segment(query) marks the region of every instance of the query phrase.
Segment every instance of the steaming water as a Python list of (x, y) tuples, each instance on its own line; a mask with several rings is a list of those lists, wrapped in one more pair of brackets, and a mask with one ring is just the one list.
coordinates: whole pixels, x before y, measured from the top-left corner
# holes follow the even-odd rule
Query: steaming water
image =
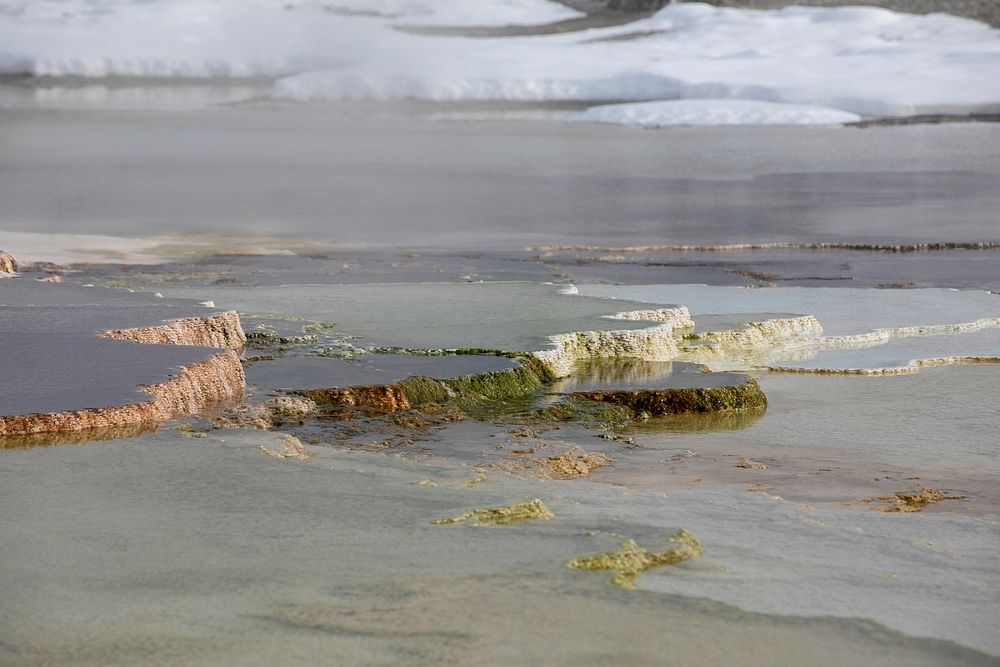
[[(918, 376), (869, 378), (762, 375), (760, 380), (771, 401), (767, 415), (731, 430), (701, 431), (699, 425), (657, 419), (633, 432), (639, 448), (610, 444), (582, 431), (544, 436), (609, 452), (617, 462), (588, 481), (543, 484), (488, 476), (481, 495), (453, 482), (441, 484), (460, 504), (480, 505), (538, 495), (572, 518), (574, 528), (661, 541), (670, 525), (685, 526), (709, 544), (705, 560), (680, 572), (649, 573), (639, 580), (640, 591), (708, 598), (762, 613), (867, 618), (915, 636), (937, 637), (996, 654), (992, 620), (998, 613), (995, 591), (998, 501), (992, 481), (1000, 471), (995, 444), (995, 371), (989, 366), (924, 369)], [(644, 325), (599, 317), (652, 302), (687, 302), (697, 323), (702, 312), (728, 312), (730, 320), (747, 310), (786, 307), (816, 314), (833, 335), (859, 334), (886, 327), (950, 323), (994, 316), (995, 295), (975, 291), (776, 288), (765, 290), (696, 286), (579, 286), (580, 296), (561, 294), (555, 286), (508, 283), (476, 285), (446, 284), (292, 286), (250, 289), (213, 287), (164, 288), (168, 296), (211, 297), (222, 307), (323, 320), (338, 319), (339, 332), (363, 335), (360, 344), (468, 346), (477, 341), (486, 346), (534, 350), (545, 334), (584, 328)], [(495, 450), (490, 427), (474, 423), (452, 426), (421, 446), (425, 464), (414, 464), (408, 486), (437, 474), (427, 463), (441, 458), (460, 468)], [(841, 364), (885, 364), (900, 349), (917, 346), (909, 355), (925, 354), (929, 345), (948, 354), (967, 353), (972, 341), (995, 354), (999, 351), (993, 330), (976, 333), (900, 339), (876, 348), (827, 352)], [(517, 537), (518, 559), (496, 544), (485, 561), (525, 572), (548, 571), (531, 553), (555, 562), (558, 540), (545, 528), (527, 529)], [(940, 487), (968, 499), (945, 502), (920, 514), (883, 514), (861, 501), (918, 486)], [(343, 627), (345, 610), (328, 600), (309, 604), (291, 601), (278, 616), (312, 628)], [(396, 563), (395, 578), (415, 567), (409, 585), (422, 589), (424, 577), (447, 576), (459, 590), (472, 582), (461, 577), (463, 561), (459, 556), (446, 576), (417, 560), (403, 566), (382, 546), (379, 557)], [(421, 599), (444, 615), (462, 606), (423, 591)], [(614, 546), (614, 538), (602, 536), (592, 548), (575, 542), (565, 543), (567, 551), (597, 551)], [(392, 613), (380, 612), (370, 621), (389, 634), (397, 621)], [(383, 479), (385, 462), (379, 457), (364, 464), (370, 479)], [(400, 481), (394, 476), (381, 503), (399, 502)], [(769, 465), (765, 471), (736, 468), (742, 456)], [(381, 609), (393, 597), (379, 586), (371, 604)], [(540, 574), (540, 590), (563, 579)], [(358, 584), (352, 576), (334, 587), (353, 591)], [(361, 625), (374, 641), (381, 633), (364, 620)], [(440, 549), (475, 548), (465, 541), (462, 547), (435, 542)], [(346, 456), (318, 446), (323, 456)], [(412, 636), (405, 645), (424, 646)]]
[[(83, 267), (66, 282), (105, 281), (263, 314), (338, 322), (331, 336), (362, 335), (357, 345), (542, 349), (551, 334), (584, 329), (633, 329), (650, 323), (607, 320), (610, 313), (669, 302), (687, 305), (699, 330), (768, 313), (816, 314), (829, 336), (998, 318), (996, 250), (887, 255), (843, 250), (703, 253), (618, 252), (628, 246), (781, 242), (888, 243), (995, 241), (1000, 182), (997, 126), (681, 128), (660, 132), (566, 123), (595, 102), (708, 96), (751, 100), (693, 105), (738, 122), (794, 117), (789, 101), (828, 107), (804, 115), (826, 119), (943, 106), (960, 112), (996, 100), (996, 31), (943, 16), (921, 19), (868, 9), (742, 13), (695, 7), (669, 9), (641, 25), (544, 38), (472, 40), (395, 31), (391, 24), (464, 25), (480, 22), (469, 2), (336, 3), (172, 3), (165, 22), (148, 20), (166, 5), (155, 3), (38, 2), (0, 7), (0, 68), (37, 75), (135, 75), (132, 79), (0, 81), (0, 247), (30, 261), (191, 262), (148, 270), (147, 283), (119, 268)], [(4, 664), (552, 664), (1000, 665), (996, 416), (995, 366), (933, 367), (899, 378), (756, 374), (770, 401), (766, 415), (652, 419), (611, 440), (575, 425), (525, 436), (506, 426), (469, 420), (434, 430), (401, 449), (353, 451), (317, 426), (309, 462), (264, 457), (256, 447), (279, 448), (281, 433), (214, 431), (201, 438), (167, 428), (143, 438), (0, 452), (5, 540), (0, 540), (0, 661)], [(808, 347), (728, 360), (735, 367), (882, 368), (929, 356), (1000, 356), (999, 329), (988, 325), (976, 332), (890, 338), (868, 347)], [(630, 592), (606, 584), (608, 574), (567, 570), (565, 560), (614, 548), (627, 538), (655, 551), (681, 526), (706, 545), (701, 560), (645, 573)], [(514, 446), (555, 452), (574, 443), (612, 455), (615, 464), (573, 482), (525, 479), (486, 468)], [(556, 520), (510, 527), (434, 526), (430, 520), (538, 497), (556, 513)], [(249, 372), (259, 389), (323, 380), (340, 360), (296, 358)], [(870, 511), (878, 497), (922, 485), (962, 496), (909, 515)], [(526, 0), (491, 4), (496, 24), (556, 22), (577, 15), (557, 5)], [(460, 362), (392, 357), (351, 368), (368, 381)], [(589, 112), (616, 121), (660, 122), (692, 107), (668, 103)], [(302, 104), (310, 97), (396, 98), (403, 94), (452, 104)], [(865, 287), (888, 283), (959, 286), (969, 291), (815, 288), (831, 277)], [(765, 283), (793, 277), (813, 287), (753, 289), (663, 283)], [(204, 257), (214, 252), (301, 252), (302, 257)], [(26, 370), (4, 375), (8, 395), (24, 385)], [(784, 57), (810, 43), (794, 77)], [(233, 77), (201, 85), (151, 77)], [(574, 278), (581, 295), (539, 282)], [(49, 305), (89, 303), (64, 290)], [(501, 277), (532, 283), (443, 284)], [(406, 256), (398, 248), (445, 251), (437, 256)], [(668, 58), (675, 37), (691, 59)], [(658, 56), (656, 77), (633, 76)], [(384, 253), (371, 265), (352, 246)], [(212, 285), (216, 275), (257, 287)], [(666, 32), (617, 40), (633, 29)], [(185, 50), (170, 40), (191, 27)], [(595, 250), (531, 250), (566, 244)]]

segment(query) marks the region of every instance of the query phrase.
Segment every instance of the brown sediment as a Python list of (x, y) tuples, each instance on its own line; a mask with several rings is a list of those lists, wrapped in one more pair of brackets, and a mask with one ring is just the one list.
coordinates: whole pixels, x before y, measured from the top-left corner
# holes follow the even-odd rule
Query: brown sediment
[(16, 273), (20, 270), (18, 264), (14, 257), (5, 251), (0, 251), (0, 273)]
[(635, 589), (635, 579), (648, 569), (677, 564), (700, 557), (702, 553), (702, 546), (699, 540), (686, 530), (680, 529), (671, 536), (670, 541), (677, 543), (677, 547), (656, 554), (639, 547), (633, 539), (625, 541), (619, 550), (571, 560), (565, 564), (570, 568), (594, 571), (610, 571), (615, 573), (609, 583), (628, 589)]
[(713, 412), (754, 411), (766, 409), (767, 399), (756, 380), (748, 376), (742, 384), (722, 387), (647, 389), (637, 390), (613, 390), (582, 392), (574, 392), (572, 396), (586, 400), (614, 403), (628, 408), (635, 413), (646, 413), (653, 416), (675, 414)]
[(613, 460), (608, 456), (600, 452), (591, 452), (578, 445), (574, 445), (556, 456), (538, 457), (529, 456), (536, 450), (514, 450), (513, 456), (491, 466), (515, 474), (526, 474), (539, 479), (554, 480), (562, 480), (589, 475), (593, 470), (613, 464)]
[(764, 470), (768, 469), (769, 465), (759, 462), (752, 461), (742, 456), (740, 463), (737, 464), (736, 467), (745, 469), (756, 470)]
[(472, 510), (456, 517), (430, 521), (435, 525), (444, 525), (460, 523), (468, 521), (477, 526), (490, 525), (507, 525), (536, 520), (550, 520), (556, 517), (540, 499), (534, 499), (529, 501), (508, 506)]
[(231, 350), (217, 352), (205, 360), (179, 367), (175, 376), (164, 382), (140, 387), (141, 390), (151, 395), (152, 399), (132, 404), (48, 413), (37, 413), (0, 417), (0, 437), (21, 436), (35, 434), (92, 431), (105, 432), (133, 427), (155, 426), (171, 418), (205, 412), (229, 401), (238, 400), (242, 395), (246, 380), (238, 356)]
[(399, 412), (409, 410), (413, 407), (402, 386), (396, 385), (369, 385), (340, 388), (311, 389), (295, 392), (315, 402), (366, 408), (387, 412)]
[(955, 495), (950, 495), (942, 489), (921, 487), (910, 491), (898, 491), (886, 496), (862, 499), (861, 502), (872, 503), (878, 500), (886, 504), (873, 507), (871, 509), (883, 512), (898, 512), (909, 513), (922, 511), (926, 506), (947, 500), (964, 500), (967, 496)]
[(226, 311), (206, 317), (196, 317), (174, 320), (161, 325), (106, 331), (104, 337), (120, 340), (129, 340), (146, 344), (168, 344), (226, 348), (241, 351), (247, 340), (241, 326), (239, 316), (235, 311)]
[(317, 404), (309, 398), (290, 396), (267, 399), (259, 404), (250, 406), (246, 405), (241, 405), (213, 418), (213, 425), (222, 428), (251, 428), (269, 430), (281, 424), (288, 423), (301, 423), (308, 417), (317, 411)]

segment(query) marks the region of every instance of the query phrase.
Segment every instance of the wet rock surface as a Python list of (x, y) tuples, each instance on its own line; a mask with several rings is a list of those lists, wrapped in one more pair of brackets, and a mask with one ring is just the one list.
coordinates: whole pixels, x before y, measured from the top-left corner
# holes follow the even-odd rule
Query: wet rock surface
[(546, 450), (533, 447), (525, 449), (511, 449), (509, 457), (491, 466), (509, 473), (525, 475), (540, 479), (571, 479), (588, 475), (595, 470), (613, 464), (612, 458), (600, 452), (588, 451), (578, 445), (574, 445), (559, 453), (549, 452), (546, 456)]
[[(224, 406), (239, 399), (243, 389), (242, 369), (235, 354), (229, 351), (212, 354), (205, 360), (153, 372), (160, 376), (169, 375), (164, 381), (153, 384), (139, 385), (131, 396), (126, 395), (123, 374), (115, 373), (112, 388), (106, 388), (103, 397), (78, 398), (81, 392), (92, 386), (90, 375), (77, 386), (63, 385), (71, 393), (60, 395), (45, 391), (37, 401), (21, 404), (29, 407), (5, 409), (5, 412), (26, 411), (21, 414), (0, 415), (0, 437), (81, 431), (96, 431), (98, 436), (117, 430), (125, 431), (134, 426), (155, 426), (173, 417), (197, 414)], [(120, 364), (122, 360), (116, 349), (110, 358), (102, 363)], [(75, 402), (98, 407), (67, 408)], [(149, 365), (150, 359), (143, 354), (140, 364)], [(54, 407), (50, 410), (39, 412), (47, 402)], [(143, 400), (143, 394), (153, 397)], [(38, 399), (37, 395), (26, 398)], [(100, 379), (107, 383), (107, 377)]]
[(0, 273), (14, 273), (18, 272), (18, 265), (14, 257), (5, 251), (0, 250)]
[(741, 412), (763, 412), (767, 405), (767, 399), (756, 380), (747, 376), (742, 383), (728, 386), (703, 388), (620, 390), (574, 392), (574, 396), (588, 400), (606, 402), (624, 406), (638, 414), (646, 414), (654, 416), (695, 413)]
[(174, 320), (154, 326), (128, 329), (118, 329), (107, 331), (104, 335), (109, 338), (120, 340), (130, 340), (144, 344), (165, 344), (225, 348), (241, 351), (246, 343), (246, 337), (241, 327), (239, 315), (234, 311), (228, 311), (207, 316)]
[(431, 376), (444, 379), (516, 368), (520, 365), (515, 359), (494, 355), (455, 355), (433, 356), (379, 354), (369, 354), (351, 361), (313, 356), (305, 356), (263, 361), (252, 364), (247, 370), (248, 383), (253, 386), (270, 389), (300, 390), (395, 384), (411, 376)]
[(639, 360), (611, 360), (605, 359), (579, 363), (573, 375), (554, 384), (550, 391), (585, 400), (610, 403), (627, 408), (633, 415), (656, 416), (698, 413), (728, 413), (741, 412), (761, 414), (767, 409), (767, 399), (754, 378), (740, 373), (711, 373), (704, 366), (680, 362), (654, 362)]

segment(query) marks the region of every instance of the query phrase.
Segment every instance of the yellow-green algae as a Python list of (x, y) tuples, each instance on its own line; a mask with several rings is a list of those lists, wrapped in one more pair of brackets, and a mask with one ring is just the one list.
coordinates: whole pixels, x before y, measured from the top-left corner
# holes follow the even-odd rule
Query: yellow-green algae
[(532, 425), (537, 424), (548, 424), (571, 421), (606, 430), (624, 427), (637, 416), (629, 408), (618, 405), (574, 398), (575, 397), (564, 397), (556, 403), (540, 408), (528, 405), (526, 409), (509, 414), (496, 416), (497, 420), (511, 423)]
[(486, 402), (505, 402), (533, 394), (543, 386), (543, 380), (537, 376), (534, 370), (525, 366), (515, 368), (448, 379), (442, 381), (454, 394), (459, 401), (474, 404)]
[(437, 525), (443, 525), (454, 524), (469, 521), (478, 526), (491, 525), (507, 525), (536, 520), (550, 520), (556, 517), (539, 498), (525, 502), (506, 506), (472, 510), (456, 517), (435, 520), (430, 523)]
[(700, 557), (702, 553), (702, 545), (696, 537), (684, 529), (680, 529), (671, 536), (670, 541), (677, 543), (677, 547), (658, 553), (652, 553), (638, 546), (634, 540), (628, 540), (622, 544), (621, 549), (592, 556), (577, 558), (566, 562), (567, 567), (592, 571), (611, 571), (615, 573), (609, 583), (628, 589), (635, 589), (635, 579), (648, 569), (669, 565), (673, 565)]
[(890, 513), (897, 512), (908, 513), (919, 512), (929, 505), (946, 500), (965, 500), (967, 496), (951, 495), (942, 489), (932, 488), (918, 488), (912, 491), (899, 491), (886, 496), (862, 499), (862, 502), (870, 503), (876, 500), (885, 501), (884, 505), (871, 508), (879, 511)]
[[(402, 410), (449, 403), (453, 403), (464, 409), (481, 409), (485, 411), (527, 399), (536, 393), (550, 379), (538, 365), (523, 358), (519, 367), (446, 379), (438, 379), (426, 376), (413, 376), (392, 384), (304, 390), (292, 392), (322, 403), (343, 403), (381, 409)], [(384, 398), (391, 395), (394, 399), (390, 407)]]

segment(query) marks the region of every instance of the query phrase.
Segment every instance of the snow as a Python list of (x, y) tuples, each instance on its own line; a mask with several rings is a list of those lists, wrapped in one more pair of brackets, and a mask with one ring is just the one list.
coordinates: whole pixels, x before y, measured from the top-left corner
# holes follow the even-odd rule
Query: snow
[[(656, 125), (678, 122), (843, 122), (849, 115), (878, 116), (940, 111), (968, 111), (1000, 103), (1000, 32), (980, 23), (943, 14), (917, 16), (868, 7), (817, 8), (791, 7), (779, 10), (741, 10), (691, 3), (671, 5), (645, 19), (613, 27), (529, 37), (470, 38), (413, 34), (397, 28), (409, 25), (470, 25), (542, 24), (578, 16), (562, 5), (544, 0), (125, 0), (0, 0), (0, 73), (58, 77), (275, 78), (272, 96), (288, 100), (417, 99), (436, 101), (576, 101), (594, 103), (708, 101), (587, 111), (584, 119)], [(781, 106), (723, 104), (722, 99), (777, 104)]]
[(860, 120), (860, 115), (824, 107), (743, 100), (698, 99), (594, 106), (577, 116), (579, 121), (630, 125), (648, 128), (656, 128), (677, 125), (705, 125), (842, 124)]
[(197, 78), (274, 76), (338, 64), (331, 50), (314, 48), (328, 31), (329, 39), (351, 49), (346, 20), (324, 12), (317, 6), (283, 10), (278, 3), (255, 0), (174, 0), (159, 2), (102, 2), (98, 0), (34, 0), (20, 2), (20, 8), (8, 2), (0, 11), (0, 73), (42, 76)]
[(471, 100), (620, 102), (689, 99), (739, 99), (827, 107), (862, 115), (902, 115), (948, 108), (970, 109), (1000, 101), (1000, 32), (976, 22), (943, 15), (915, 16), (871, 8), (794, 8), (766, 11), (722, 9), (700, 4), (670, 5), (648, 19), (617, 27), (541, 37), (492, 39), (436, 39), (408, 45), (416, 57), (401, 60), (383, 56), (355, 67), (300, 74), (277, 82), (275, 94), (287, 99), (385, 99), (406, 98), (445, 101)]
[(418, 43), (393, 31), (392, 25), (496, 25), (546, 23), (575, 17), (581, 14), (549, 0), (257, 0), (0, 0), (0, 74), (24, 74), (59, 77), (154, 77), (165, 78), (270, 77), (359, 62), (399, 41)]

